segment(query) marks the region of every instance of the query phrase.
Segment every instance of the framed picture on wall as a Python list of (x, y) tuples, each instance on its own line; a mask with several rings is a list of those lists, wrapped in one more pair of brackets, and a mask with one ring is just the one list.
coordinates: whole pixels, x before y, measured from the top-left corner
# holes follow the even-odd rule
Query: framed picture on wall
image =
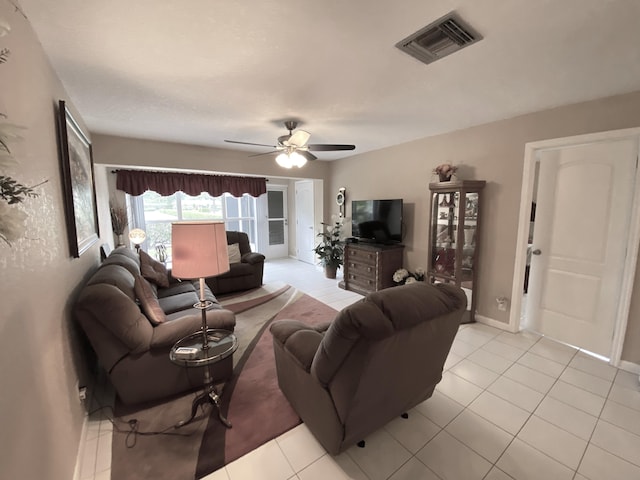
[(98, 241), (99, 236), (91, 143), (69, 111), (64, 101), (60, 99), (58, 113), (58, 126), (63, 192), (65, 206), (66, 224), (71, 256), (78, 257)]

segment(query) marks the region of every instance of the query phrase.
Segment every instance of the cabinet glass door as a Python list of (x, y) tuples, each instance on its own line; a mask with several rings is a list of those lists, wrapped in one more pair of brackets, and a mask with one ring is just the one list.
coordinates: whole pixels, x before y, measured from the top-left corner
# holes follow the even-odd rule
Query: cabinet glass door
[(431, 183), (429, 187), (431, 194), (430, 245), (428, 274), (432, 283), (448, 283), (461, 287), (467, 296), (468, 304), (466, 315), (463, 319), (463, 323), (474, 322), (476, 304), (475, 277), (479, 259), (480, 219), (482, 215), (480, 212), (481, 192), (487, 182), (479, 180)]
[(458, 217), (457, 219), (458, 194), (453, 192), (445, 193), (433, 193), (433, 208), (432, 217), (435, 228), (432, 229), (433, 238), (431, 239), (432, 251), (432, 269), (434, 274), (455, 279), (456, 253), (456, 243), (458, 235)]
[(464, 216), (464, 233), (463, 237), (464, 241), (462, 251), (461, 278), (461, 286), (467, 288), (472, 288), (473, 276), (476, 248), (476, 237), (478, 210), (478, 193), (468, 193), (465, 195)]

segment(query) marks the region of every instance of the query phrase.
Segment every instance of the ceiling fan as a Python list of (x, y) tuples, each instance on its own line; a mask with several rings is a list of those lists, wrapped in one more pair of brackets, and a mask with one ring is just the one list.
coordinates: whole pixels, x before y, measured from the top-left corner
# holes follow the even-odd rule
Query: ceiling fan
[(298, 130), (294, 132), (299, 122), (291, 120), (284, 122), (284, 126), (289, 131), (288, 135), (278, 137), (276, 145), (272, 145), (229, 140), (225, 140), (225, 142), (237, 144), (269, 147), (274, 150), (250, 156), (256, 156), (277, 153), (276, 161), (281, 167), (290, 168), (294, 166), (301, 167), (308, 161), (316, 160), (318, 158), (310, 151), (337, 151), (354, 150), (356, 145), (338, 144), (307, 144), (311, 134), (303, 130)]

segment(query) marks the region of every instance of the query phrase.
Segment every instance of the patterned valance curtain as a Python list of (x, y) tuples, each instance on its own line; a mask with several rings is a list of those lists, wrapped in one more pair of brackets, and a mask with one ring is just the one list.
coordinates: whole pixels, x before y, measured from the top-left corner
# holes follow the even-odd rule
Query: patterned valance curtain
[(149, 190), (155, 191), (163, 196), (170, 196), (178, 191), (182, 191), (191, 196), (196, 196), (205, 192), (216, 198), (228, 192), (235, 197), (241, 197), (244, 193), (257, 197), (266, 192), (266, 179), (257, 177), (244, 177), (220, 175), (194, 174), (171, 172), (139, 171), (135, 170), (117, 170), (117, 188), (131, 195), (138, 196)]

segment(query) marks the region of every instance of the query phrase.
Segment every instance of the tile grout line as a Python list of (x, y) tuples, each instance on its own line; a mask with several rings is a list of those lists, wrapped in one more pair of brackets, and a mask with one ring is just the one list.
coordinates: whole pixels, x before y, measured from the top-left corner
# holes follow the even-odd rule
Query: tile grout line
[[(588, 442), (587, 447), (593, 443), (591, 441), (596, 430), (599, 422), (603, 422), (633, 434), (639, 437), (638, 435), (624, 428), (611, 423), (606, 420), (601, 418), (605, 407), (608, 400), (609, 400), (608, 396), (610, 395), (615, 381), (615, 376), (614, 379), (611, 383), (611, 385), (604, 403), (597, 418), (597, 420)], [(640, 465), (634, 463), (622, 457), (617, 454), (595, 444), (592, 445), (623, 461), (630, 464), (635, 466), (640, 467)], [(580, 461), (579, 466), (581, 465), (583, 460), (586, 453), (586, 448)], [(620, 370), (618, 368), (618, 373)], [(618, 374), (617, 372), (616, 378)]]
[[(526, 421), (522, 425), (518, 431), (511, 440), (502, 452), (495, 461), (494, 466), (502, 471), (497, 465), (500, 460), (504, 455), (505, 453), (513, 443), (518, 436), (534, 414), (534, 413), (542, 402), (546, 397), (546, 393), (545, 395), (540, 401), (537, 405), (535, 409), (531, 412), (529, 414)], [(554, 461), (568, 468), (573, 471), (573, 476), (574, 478), (577, 472), (577, 468), (574, 470), (555, 459), (544, 452), (539, 450), (522, 439), (518, 439), (524, 443), (531, 448), (532, 448), (542, 454)], [(531, 348), (539, 342), (544, 337), (540, 337), (532, 346), (523, 353), (523, 355), (528, 352), (529, 352)], [(552, 386), (549, 390), (550, 391), (553, 386), (559, 379), (559, 375)], [(568, 362), (565, 366), (565, 370), (567, 368)], [(522, 358), (522, 354), (519, 358), (518, 359)], [(518, 362), (516, 360), (514, 363)], [(560, 375), (563, 373), (561, 371)], [(516, 405), (511, 402), (513, 405)], [(573, 354), (575, 355), (577, 352)], [(585, 449), (586, 452), (586, 446)], [(563, 371), (564, 373), (564, 368)], [(588, 447), (588, 442), (587, 445)]]

